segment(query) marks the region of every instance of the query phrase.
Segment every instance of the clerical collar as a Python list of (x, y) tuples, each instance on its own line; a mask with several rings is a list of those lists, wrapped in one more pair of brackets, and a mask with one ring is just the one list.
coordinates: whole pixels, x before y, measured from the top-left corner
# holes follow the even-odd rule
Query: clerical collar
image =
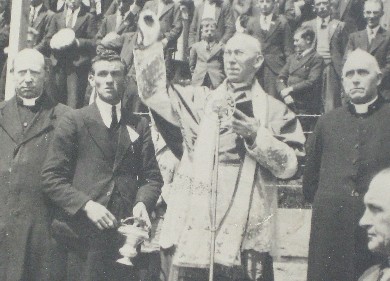
[(43, 95), (33, 98), (25, 98), (21, 97), (18, 95), (16, 95), (17, 103), (26, 107), (33, 107), (41, 104), (40, 100), (43, 100), (39, 98)]
[(368, 112), (369, 108), (369, 106), (373, 104), (378, 99), (378, 95), (377, 97), (369, 102), (362, 104), (355, 104), (351, 102), (351, 103), (354, 107), (357, 114), (364, 114)]
[[(110, 128), (112, 121), (112, 105), (103, 101), (98, 95), (96, 98), (96, 104), (102, 118), (103, 122), (107, 128)], [(117, 117), (118, 121), (120, 121), (121, 117), (121, 101), (115, 105), (116, 109)]]

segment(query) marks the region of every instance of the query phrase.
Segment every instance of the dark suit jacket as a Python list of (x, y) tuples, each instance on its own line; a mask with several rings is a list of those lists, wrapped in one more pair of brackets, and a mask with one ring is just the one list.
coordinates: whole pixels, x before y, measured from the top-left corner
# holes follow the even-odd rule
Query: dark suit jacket
[[(217, 23), (216, 34), (216, 38), (218, 42), (226, 43), (233, 35), (235, 31), (235, 23), (233, 14), (232, 9), (228, 2), (229, 1), (216, 1), (215, 14), (215, 18)], [(191, 47), (195, 43), (201, 40), (201, 33), (200, 29), (204, 8), (204, 2), (195, 7), (193, 18), (190, 26), (189, 37), (189, 41), (188, 46)]]
[[(22, 280), (26, 264), (35, 260), (34, 269), (29, 276), (29, 280), (40, 280), (45, 281), (58, 280), (59, 276), (50, 276), (50, 272), (54, 273), (50, 265), (55, 259), (59, 259), (51, 249), (49, 229), (51, 218), (51, 207), (42, 193), (41, 170), (46, 156), (47, 148), (50, 143), (56, 127), (60, 118), (69, 108), (61, 104), (55, 104), (46, 96), (42, 104), (42, 108), (38, 111), (33, 119), (29, 121), (27, 127), (23, 127), (18, 112), (18, 106), (15, 97), (0, 105), (0, 220), (0, 234), (1, 232), (0, 245), (7, 245), (7, 250), (0, 251), (0, 263), (2, 268), (0, 272), (0, 280), (6, 281), (13, 280)], [(32, 258), (28, 253), (34, 252)], [(9, 263), (12, 258), (13, 262)]]
[[(101, 16), (104, 16), (106, 12), (110, 7), (114, 1), (112, 0), (101, 0)], [(96, 14), (96, 0), (90, 0), (90, 12), (94, 14)]]
[(340, 0), (338, 8), (339, 15), (338, 19), (346, 23), (347, 33), (349, 34), (357, 30), (361, 30), (365, 28), (366, 22), (363, 15), (364, 1), (362, 0)]
[[(331, 59), (334, 67), (339, 77), (341, 77), (342, 71), (343, 62), (343, 58), (345, 50), (346, 44), (347, 46), (348, 35), (345, 29), (345, 23), (335, 19), (331, 19), (329, 23), (328, 27), (330, 42), (330, 49)], [(317, 24), (316, 19), (314, 19), (303, 23), (302, 26), (309, 26), (313, 29), (317, 37)]]
[(34, 21), (31, 26), (32, 27), (38, 31), (39, 33), (37, 40), (37, 44), (35, 48), (46, 56), (50, 55), (50, 50), (47, 45), (45, 41), (45, 37), (49, 31), (49, 27), (51, 23), (54, 14), (55, 13), (50, 10), (44, 5), (43, 5)]
[(293, 36), (291, 30), (285, 17), (281, 15), (273, 15), (272, 23), (268, 32), (264, 33), (261, 29), (259, 17), (253, 17), (249, 20), (247, 28), (247, 33), (255, 37), (260, 41), (262, 49), (262, 53), (264, 57), (264, 64), (270, 68), (274, 73), (278, 74), (286, 62), (288, 56), (293, 53), (293, 42), (292, 40)]
[(321, 80), (324, 64), (322, 56), (313, 50), (307, 54), (298, 61), (296, 54), (294, 54), (288, 57), (286, 65), (282, 69), (278, 77), (277, 86), (278, 92), (287, 87), (293, 87), (293, 92), (290, 94), (294, 100), (297, 109), (302, 112), (319, 114), (321, 111), (321, 93), (320, 89), (321, 85)]
[[(143, 202), (149, 211), (154, 207), (160, 193), (160, 189), (163, 183), (156, 159), (148, 121), (144, 118), (123, 112), (120, 124), (117, 148), (114, 154), (110, 142), (111, 136), (105, 126), (95, 103), (65, 115), (61, 121), (54, 135), (42, 173), (44, 192), (61, 211), (56, 216), (57, 220), (66, 222), (73, 232), (82, 237), (90, 235), (99, 231), (92, 224), (81, 209), (87, 201), (92, 200), (107, 207), (113, 192), (118, 192), (126, 204), (122, 211), (125, 216), (131, 216), (133, 206), (138, 202)], [(128, 127), (136, 131), (140, 136), (136, 139), (130, 139)]]
[(115, 32), (120, 35), (124, 33), (131, 32), (135, 32), (137, 29), (137, 18), (131, 11), (127, 16), (125, 20), (122, 22), (118, 28), (116, 28), (117, 15), (115, 14), (107, 16), (103, 19), (102, 23), (98, 32), (96, 35), (96, 44), (100, 44), (99, 43), (107, 34), (111, 32)]
[(190, 58), (189, 62), (191, 71), (193, 72), (192, 79), (192, 84), (194, 85), (201, 86), (203, 82), (206, 75), (208, 74), (214, 88), (215, 88), (221, 84), (225, 78), (223, 67), (223, 51), (220, 45), (217, 43), (212, 47), (210, 51), (206, 51), (207, 44), (205, 41), (201, 41), (192, 45), (190, 52)]
[[(353, 33), (349, 36), (349, 40), (345, 54), (345, 60), (348, 53), (349, 52), (359, 48), (368, 52), (375, 57), (380, 67), (383, 77), (381, 85), (381, 90), (390, 91), (390, 33), (385, 30), (384, 28), (380, 27), (375, 38), (372, 41), (369, 45), (368, 35), (366, 29)], [(385, 92), (384, 95), (389, 96)]]
[[(82, 5), (75, 24), (75, 25), (72, 29), (75, 31), (76, 38), (79, 42), (79, 46), (73, 48), (59, 53), (54, 53), (51, 57), (53, 65), (57, 64), (58, 60), (68, 61), (72, 61), (75, 66), (79, 66), (86, 65), (90, 63), (90, 59), (95, 56), (95, 50), (96, 46), (95, 41), (95, 36), (97, 32), (97, 28), (95, 20), (93, 15), (87, 12), (87, 8)], [(66, 27), (66, 11), (54, 15), (51, 23), (49, 29), (46, 39), (46, 44), (50, 45), (50, 41), (54, 34), (60, 30)]]
[[(182, 20), (180, 8), (179, 4), (172, 1), (166, 5), (159, 18), (160, 26), (160, 32), (159, 41), (165, 38), (169, 41), (165, 49), (172, 49), (177, 50), (177, 40), (180, 36), (182, 31)], [(158, 0), (153, 0), (145, 3), (143, 10), (148, 9), (152, 11), (157, 14), (158, 10)]]

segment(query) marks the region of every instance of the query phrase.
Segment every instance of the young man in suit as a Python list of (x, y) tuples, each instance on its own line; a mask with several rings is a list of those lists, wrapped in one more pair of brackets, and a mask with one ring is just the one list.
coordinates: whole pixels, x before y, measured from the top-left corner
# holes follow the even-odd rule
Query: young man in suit
[(47, 45), (44, 39), (48, 32), (51, 21), (55, 13), (50, 10), (44, 5), (43, 0), (32, 0), (30, 4), (29, 25), (31, 27), (38, 31), (38, 34), (35, 48), (39, 51), (46, 56), (49, 56), (50, 50)]
[(137, 28), (137, 22), (136, 15), (130, 10), (130, 6), (135, 2), (132, 0), (118, 0), (118, 8), (116, 13), (105, 17), (104, 18), (98, 32), (96, 36), (97, 46), (101, 40), (110, 32), (114, 32), (120, 35), (124, 33), (131, 32), (135, 32)]
[[(67, 9), (62, 12), (55, 15), (51, 23), (47, 37), (47, 45), (55, 34), (65, 28), (74, 30), (75, 37), (72, 43), (68, 45), (56, 48), (52, 48), (52, 54), (51, 58), (54, 66), (53, 69), (58, 90), (58, 100), (68, 105), (73, 108), (77, 108), (81, 107), (84, 100), (85, 90), (87, 86), (87, 80), (91, 59), (95, 53), (95, 37), (97, 30), (96, 22), (93, 15), (87, 12), (87, 8), (81, 3), (81, 0), (66, 0)], [(65, 40), (68, 38), (62, 38)]]
[[(289, 56), (286, 64), (282, 69), (278, 77), (277, 88), (280, 95), (288, 106), (297, 114), (321, 114), (321, 78), (324, 65), (322, 56), (317, 53), (313, 47), (313, 43), (315, 39), (315, 32), (309, 27), (300, 27), (295, 33), (294, 38), (295, 54)], [(308, 119), (304, 119), (300, 121), (305, 131), (311, 130), (314, 123)]]
[(194, 15), (190, 26), (188, 47), (189, 45), (190, 49), (194, 43), (201, 41), (201, 23), (203, 18), (210, 18), (214, 19), (217, 23), (216, 32), (216, 39), (220, 42), (224, 44), (232, 37), (235, 31), (235, 23), (232, 9), (228, 1), (212, 0), (206, 0), (202, 2), (202, 3), (195, 7)]
[(36, 50), (30, 49), (24, 49), (16, 55), (13, 66), (13, 73), (15, 89), (15, 96), (0, 105), (0, 230), (2, 234), (0, 240), (0, 280), (4, 281), (27, 280), (38, 280), (43, 281), (62, 280), (62, 273), (57, 266), (62, 264), (61, 256), (55, 250), (55, 246), (50, 235), (51, 209), (52, 207), (42, 193), (41, 171), (48, 147), (60, 118), (69, 108), (52, 100), (51, 95), (45, 87), (45, 83), (48, 79), (44, 56)]
[(274, 14), (274, 9), (276, 4), (276, 0), (259, 0), (258, 3), (260, 11), (260, 16), (257, 16), (250, 19), (247, 26), (247, 33), (255, 37), (260, 41), (264, 58), (264, 63), (258, 74), (259, 81), (266, 92), (274, 97), (278, 96), (276, 88), (276, 83), (277, 77), (283, 66), (285, 65), (287, 57), (293, 53), (292, 33), (286, 18), (282, 15), (278, 15)]
[(324, 112), (328, 112), (337, 107), (341, 106), (342, 102), (341, 91), (341, 77), (343, 58), (348, 38), (344, 23), (330, 17), (331, 9), (331, 5), (330, 0), (314, 0), (314, 7), (317, 17), (314, 19), (303, 23), (302, 26), (309, 26), (316, 32), (315, 48), (318, 53), (323, 57), (325, 64), (322, 80), (323, 80), (322, 92), (323, 108)]
[(215, 89), (222, 83), (225, 78), (223, 67), (223, 52), (221, 44), (215, 39), (216, 27), (216, 21), (211, 18), (202, 19), (201, 27), (202, 37), (202, 41), (193, 44), (190, 53), (190, 59), (189, 63), (192, 74), (192, 85), (201, 86), (205, 86), (211, 89)]
[(42, 174), (44, 186), (44, 192), (59, 209), (52, 226), (54, 234), (60, 244), (68, 247), (65, 251), (68, 258), (68, 280), (99, 281), (114, 281), (137, 280), (137, 267), (124, 266), (115, 262), (119, 257), (118, 249), (124, 244), (123, 238), (116, 230), (121, 220), (131, 216), (142, 219), (150, 226), (149, 213), (155, 205), (160, 194), (160, 189), (163, 183), (156, 159), (148, 121), (127, 111), (121, 111), (121, 100), (125, 87), (126, 67), (118, 55), (108, 55), (98, 56), (93, 60), (89, 81), (97, 93), (96, 101), (90, 105), (64, 116), (53, 139)]
[(380, 20), (383, 15), (383, 3), (379, 0), (367, 0), (364, 5), (364, 16), (367, 22), (366, 29), (350, 34), (347, 48), (346, 55), (351, 51), (359, 48), (368, 52), (376, 58), (380, 67), (383, 77), (380, 87), (382, 95), (387, 99), (390, 99), (390, 33), (380, 26)]
[(367, 232), (368, 238), (368, 247), (370, 251), (384, 258), (382, 262), (367, 269), (359, 279), (359, 281), (371, 281), (390, 280), (390, 265), (389, 267), (390, 254), (390, 195), (388, 191), (388, 185), (390, 178), (390, 170), (388, 167), (376, 174), (370, 183), (368, 190), (364, 198), (365, 211), (359, 223)]

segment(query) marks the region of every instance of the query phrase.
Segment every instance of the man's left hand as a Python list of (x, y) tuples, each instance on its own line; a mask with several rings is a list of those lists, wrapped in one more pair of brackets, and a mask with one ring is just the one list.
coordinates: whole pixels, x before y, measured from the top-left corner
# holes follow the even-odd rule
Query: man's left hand
[(256, 138), (258, 129), (260, 125), (258, 121), (254, 118), (250, 117), (246, 115), (242, 112), (236, 108), (231, 125), (232, 130), (236, 133), (241, 136), (246, 140), (248, 144), (253, 144)]
[(133, 217), (135, 218), (139, 218), (145, 221), (147, 225), (150, 229), (151, 225), (151, 223), (149, 217), (145, 204), (141, 202), (139, 202), (134, 206), (133, 211)]

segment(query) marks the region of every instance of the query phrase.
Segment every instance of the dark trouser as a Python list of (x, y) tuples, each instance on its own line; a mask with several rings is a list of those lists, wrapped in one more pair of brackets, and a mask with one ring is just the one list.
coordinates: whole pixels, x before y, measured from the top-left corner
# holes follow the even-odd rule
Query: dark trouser
[(342, 92), (341, 81), (333, 65), (334, 64), (328, 61), (323, 72), (323, 80), (322, 95), (324, 114), (342, 105)]
[(83, 106), (85, 92), (88, 84), (88, 74), (90, 67), (89, 65), (85, 65), (77, 67), (70, 63), (59, 62), (53, 69), (54, 71), (55, 81), (58, 91), (57, 95), (56, 100), (73, 108), (79, 108)]
[[(261, 253), (251, 250), (246, 250), (241, 254), (242, 264), (243, 265), (236, 268), (228, 268), (215, 264), (214, 279), (216, 281), (274, 281), (273, 266), (273, 260), (269, 253)], [(203, 281), (208, 280), (209, 272), (207, 269), (195, 268), (178, 268), (172, 265), (172, 258), (175, 251), (171, 249), (161, 250), (161, 268), (160, 281)]]

